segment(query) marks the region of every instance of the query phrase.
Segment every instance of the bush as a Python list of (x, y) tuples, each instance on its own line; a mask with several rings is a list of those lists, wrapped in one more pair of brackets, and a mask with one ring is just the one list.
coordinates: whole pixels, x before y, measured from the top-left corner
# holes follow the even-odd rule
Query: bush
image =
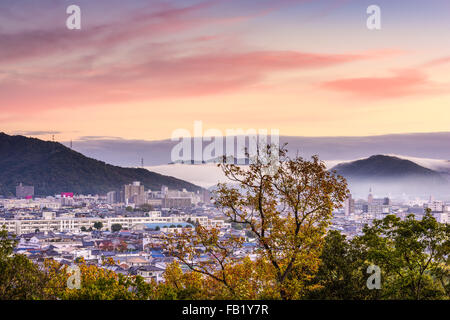
[(121, 230), (122, 229), (122, 225), (120, 224), (113, 224), (111, 227), (111, 231), (113, 232), (117, 232)]

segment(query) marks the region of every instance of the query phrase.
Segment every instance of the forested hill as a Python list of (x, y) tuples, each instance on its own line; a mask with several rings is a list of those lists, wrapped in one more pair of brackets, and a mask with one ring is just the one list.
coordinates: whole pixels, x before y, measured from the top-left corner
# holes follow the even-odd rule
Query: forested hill
[(172, 189), (180, 189), (184, 188), (190, 191), (202, 190), (198, 186), (176, 178), (159, 174), (141, 168), (126, 168), (110, 165), (104, 162), (89, 158), (58, 143), (20, 136), (11, 136), (0, 132), (0, 195), (9, 196), (15, 194), (15, 187), (20, 183), (35, 186), (35, 195), (52, 195), (63, 192), (73, 192), (77, 194), (105, 194), (109, 191), (120, 188), (123, 184), (128, 184), (134, 181), (140, 181), (148, 189), (159, 190), (163, 184)]

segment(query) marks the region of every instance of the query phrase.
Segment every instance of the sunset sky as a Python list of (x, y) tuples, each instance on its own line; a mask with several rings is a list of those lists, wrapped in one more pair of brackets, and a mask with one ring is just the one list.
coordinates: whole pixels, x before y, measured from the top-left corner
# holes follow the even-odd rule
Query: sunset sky
[[(275, 0), (198, 0), (194, 1), (94, 0), (1, 0), (0, 8), (0, 131), (49, 139), (53, 133), (59, 141), (92, 137), (114, 137), (126, 139), (156, 140), (169, 138), (174, 130), (181, 128), (193, 130), (193, 121), (202, 120), (205, 129), (279, 129), (281, 135), (298, 136), (360, 136), (396, 133), (450, 131), (450, 1), (446, 0)], [(82, 30), (66, 29), (66, 7), (72, 4), (80, 5), (82, 15)], [(378, 31), (367, 30), (367, 7), (372, 4), (380, 5), (382, 12), (382, 29)]]

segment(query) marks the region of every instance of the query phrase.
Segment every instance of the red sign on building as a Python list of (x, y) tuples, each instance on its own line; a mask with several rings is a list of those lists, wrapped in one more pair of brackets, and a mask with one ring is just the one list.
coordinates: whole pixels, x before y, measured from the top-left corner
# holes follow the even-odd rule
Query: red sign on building
[(61, 197), (66, 198), (73, 198), (73, 193), (66, 192), (62, 192), (64, 193), (61, 193)]

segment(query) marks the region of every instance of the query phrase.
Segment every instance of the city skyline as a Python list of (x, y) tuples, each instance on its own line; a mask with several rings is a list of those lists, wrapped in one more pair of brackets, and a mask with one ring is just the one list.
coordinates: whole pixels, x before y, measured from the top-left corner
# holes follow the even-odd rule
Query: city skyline
[[(0, 301), (41, 301), (26, 309), (11, 303), (14, 312), (44, 306), (42, 314), (64, 317), (69, 309), (64, 301), (116, 301), (96, 308), (100, 317), (120, 309), (129, 313), (142, 305), (145, 314), (162, 314), (170, 318), (280, 318), (282, 312), (299, 313), (313, 301), (311, 311), (320, 315), (325, 308), (338, 313), (341, 300), (373, 305), (379, 301), (450, 300), (450, 47), (446, 31), (450, 30), (450, 0), (85, 0), (1, 0), (0, 9)], [(350, 314), (346, 302), (341, 314)], [(45, 300), (58, 301), (47, 308)], [(327, 300), (336, 300), (327, 308)]]

